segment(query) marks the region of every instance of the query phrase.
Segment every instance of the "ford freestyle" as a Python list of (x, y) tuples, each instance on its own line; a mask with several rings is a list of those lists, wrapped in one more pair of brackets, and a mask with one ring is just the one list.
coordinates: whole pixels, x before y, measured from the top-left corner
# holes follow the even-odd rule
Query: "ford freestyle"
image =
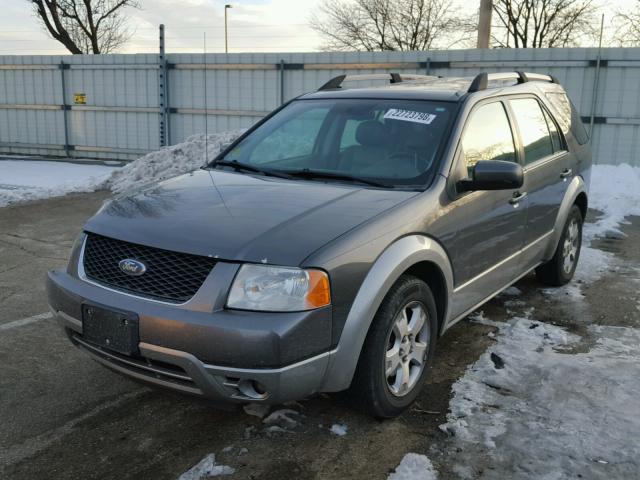
[[(579, 258), (583, 222), (587, 209), (591, 157), (587, 134), (565, 91), (552, 76), (512, 72), (453, 79), (401, 74), (336, 77), (315, 92), (295, 98), (262, 120), (201, 169), (110, 200), (87, 222), (72, 251), (68, 267), (48, 273), (48, 303), (73, 343), (103, 365), (135, 379), (224, 403), (278, 403), (322, 392), (346, 391), (376, 417), (394, 417), (408, 407), (419, 393), (440, 335), (493, 296), (534, 269), (541, 283), (558, 286), (571, 281)], [(372, 80), (367, 88), (343, 88), (349, 80)]]

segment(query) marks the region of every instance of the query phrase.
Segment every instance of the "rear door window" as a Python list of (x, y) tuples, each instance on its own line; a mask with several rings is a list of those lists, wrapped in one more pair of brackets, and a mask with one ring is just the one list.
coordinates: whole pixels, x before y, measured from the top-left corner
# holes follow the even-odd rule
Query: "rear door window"
[(510, 100), (510, 104), (517, 122), (524, 148), (525, 160), (525, 164), (530, 164), (545, 157), (553, 154), (553, 143), (549, 129), (543, 112), (537, 100), (532, 98), (522, 98), (518, 99)]
[(466, 165), (469, 173), (478, 161), (491, 160), (516, 161), (516, 156), (512, 132), (506, 112), (501, 101), (480, 106), (472, 113), (462, 137), (462, 144)]
[(558, 128), (548, 112), (543, 109), (543, 111), (550, 133), (553, 145), (554, 152), (565, 150), (564, 144), (561, 136), (559, 132)]

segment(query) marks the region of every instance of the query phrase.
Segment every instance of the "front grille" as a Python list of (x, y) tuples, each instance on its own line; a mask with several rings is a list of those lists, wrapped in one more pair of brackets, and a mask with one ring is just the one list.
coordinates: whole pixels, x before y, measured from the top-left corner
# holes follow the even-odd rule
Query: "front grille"
[[(206, 257), (169, 251), (127, 242), (89, 233), (87, 236), (84, 250), (83, 265), (86, 276), (90, 279), (114, 288), (139, 295), (177, 303), (186, 302), (196, 293), (216, 263), (214, 259)], [(146, 267), (145, 273), (139, 276), (133, 276), (122, 271), (119, 266), (119, 262), (125, 259), (133, 259), (144, 263)]]

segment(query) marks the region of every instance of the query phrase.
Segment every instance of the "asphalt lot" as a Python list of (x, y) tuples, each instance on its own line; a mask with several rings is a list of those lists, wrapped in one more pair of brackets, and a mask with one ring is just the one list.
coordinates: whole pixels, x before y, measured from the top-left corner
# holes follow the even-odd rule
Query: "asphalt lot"
[[(0, 394), (0, 478), (23, 479), (45, 478), (76, 479), (133, 478), (174, 479), (212, 451), (219, 462), (237, 469), (233, 479), (330, 478), (385, 478), (407, 452), (427, 453), (441, 473), (440, 478), (455, 478), (447, 464), (454, 452), (446, 435), (437, 428), (445, 419), (452, 385), (492, 342), (489, 326), (462, 320), (438, 344), (437, 358), (429, 380), (415, 407), (396, 420), (380, 422), (361, 414), (345, 395), (321, 396), (306, 400), (290, 407), (301, 413), (299, 425), (289, 431), (277, 433), (266, 432), (260, 419), (240, 411), (221, 411), (193, 399), (150, 389), (108, 371), (69, 344), (58, 326), (44, 314), (48, 311), (44, 290), (45, 271), (64, 264), (74, 239), (84, 220), (99, 208), (107, 192), (69, 196), (0, 210)], [(546, 297), (532, 275), (518, 282), (524, 305), (518, 308), (536, 307), (539, 320), (559, 323), (578, 333), (588, 322), (606, 325), (640, 326), (637, 284), (629, 281), (640, 261), (640, 219), (623, 228), (628, 236), (601, 240), (597, 246), (613, 253), (631, 267), (605, 276), (583, 288), (587, 301), (583, 310), (558, 297)], [(495, 320), (506, 319), (505, 297), (498, 297), (482, 308)], [(328, 430), (334, 422), (348, 425), (348, 435), (338, 438)]]

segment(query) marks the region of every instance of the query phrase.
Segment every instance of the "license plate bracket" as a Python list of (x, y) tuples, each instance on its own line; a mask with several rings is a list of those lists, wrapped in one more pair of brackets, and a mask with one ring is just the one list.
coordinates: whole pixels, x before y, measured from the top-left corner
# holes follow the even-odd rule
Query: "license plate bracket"
[(134, 355), (139, 353), (138, 347), (139, 341), (139, 320), (137, 315), (130, 312), (120, 311), (99, 306), (92, 304), (83, 304), (82, 309), (83, 337), (87, 341), (116, 352), (126, 355)]

